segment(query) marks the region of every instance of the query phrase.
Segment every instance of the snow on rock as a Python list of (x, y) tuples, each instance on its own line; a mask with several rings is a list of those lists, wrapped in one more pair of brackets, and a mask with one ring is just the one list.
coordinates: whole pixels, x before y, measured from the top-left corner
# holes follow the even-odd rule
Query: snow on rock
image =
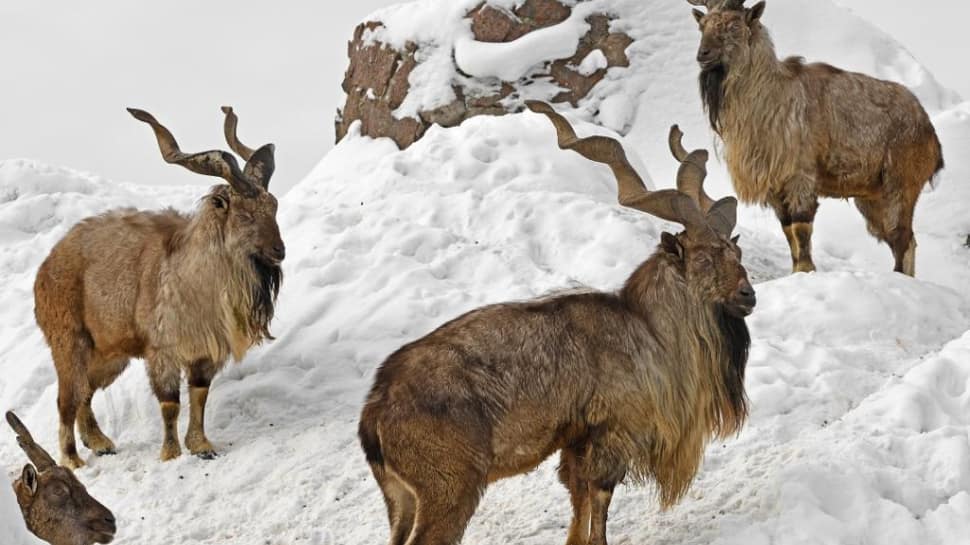
[(568, 19), (555, 25), (533, 31), (513, 41), (505, 43), (480, 42), (469, 36), (462, 36), (455, 41), (454, 48), (455, 62), (458, 69), (469, 75), (480, 78), (496, 78), (506, 81), (515, 81), (527, 75), (529, 70), (543, 63), (570, 57), (575, 53), (579, 40), (588, 31), (589, 26), (585, 21), (586, 17), (592, 14), (587, 4), (573, 9)]
[[(524, 98), (534, 97), (575, 104), (614, 68), (630, 64), (625, 52), (632, 39), (610, 29), (610, 15), (595, 12), (591, 4), (548, 0), (497, 1), (472, 3), (454, 2), (443, 6), (427, 1), (387, 8), (356, 28), (348, 49), (350, 60), (342, 86), (348, 96), (336, 122), (338, 140), (344, 137), (350, 126), (360, 120), (362, 133), (374, 137), (390, 137), (403, 149), (419, 139), (431, 124), (452, 127), (468, 118), (481, 115), (501, 115), (518, 107)], [(605, 60), (597, 69), (587, 63), (585, 74), (577, 67), (587, 58)]]
[(581, 62), (577, 68), (577, 72), (582, 75), (587, 76), (591, 75), (597, 71), (608, 67), (608, 60), (601, 50), (597, 49), (588, 54)]

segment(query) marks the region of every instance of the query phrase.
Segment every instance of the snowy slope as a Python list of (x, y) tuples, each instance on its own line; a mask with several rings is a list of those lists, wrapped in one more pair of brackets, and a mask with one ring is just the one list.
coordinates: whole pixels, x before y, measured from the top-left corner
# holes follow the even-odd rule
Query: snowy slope
[[(280, 204), (280, 222), (289, 253), (274, 331), (278, 338), (217, 378), (208, 410), (209, 435), (223, 455), (209, 463), (187, 456), (163, 465), (157, 459), (161, 429), (158, 411), (140, 362), (94, 401), (102, 426), (121, 448), (117, 456), (96, 458), (81, 450), (89, 465), (78, 473), (94, 496), (113, 509), (119, 521), (118, 542), (128, 544), (358, 544), (383, 542), (387, 535), (383, 504), (357, 445), (355, 431), (360, 404), (375, 368), (389, 352), (474, 306), (581, 285), (613, 290), (653, 250), (661, 230), (670, 226), (617, 206), (609, 170), (557, 149), (549, 122), (535, 114), (473, 119), (454, 129), (433, 128), (420, 142), (401, 152), (389, 141), (349, 135)], [(760, 210), (744, 209), (739, 229), (747, 267), (758, 284), (759, 306), (750, 320), (753, 342), (747, 386), (753, 408), (750, 422), (738, 438), (713, 445), (687, 500), (663, 514), (648, 488), (620, 487), (610, 513), (613, 544), (901, 543), (966, 544), (970, 523), (970, 253), (962, 244), (970, 229), (970, 159), (950, 151), (945, 179), (919, 203), (916, 231), (920, 243), (917, 281), (890, 272), (889, 251), (872, 243), (854, 212), (840, 203), (824, 203), (817, 237), (818, 274), (789, 276), (788, 249), (774, 220)], [(191, 208), (206, 187), (143, 188), (25, 161), (0, 162), (0, 409), (14, 408), (49, 450), (56, 449), (56, 383), (46, 347), (32, 319), (31, 286), (35, 269), (54, 242), (79, 218), (116, 206)], [(691, 85), (686, 91), (659, 79), (629, 95), (640, 103), (624, 144), (657, 187), (669, 186), (674, 165), (663, 144), (667, 126), (676, 121), (686, 126), (688, 143), (696, 147), (711, 141), (694, 99), (692, 52), (697, 39), (662, 27), (691, 16), (679, 2), (648, 2), (636, 20), (656, 35), (638, 61), (643, 74), (676, 74)], [(550, 462), (531, 474), (490, 487), (467, 533), (465, 543), (560, 543), (568, 520), (568, 500)], [(935, 118), (947, 151), (970, 147), (970, 110), (942, 104)], [(768, 14), (824, 16), (828, 2), (772, 2)], [(12, 478), (26, 461), (8, 433), (0, 431), (0, 465)], [(872, 58), (899, 48), (866, 39), (871, 29), (862, 24), (844, 30), (872, 48)], [(721, 177), (712, 194), (725, 194), (726, 178), (715, 169), (711, 178)], [(11, 518), (11, 506), (0, 497), (0, 523)], [(797, 49), (824, 48), (806, 34)], [(604, 129), (579, 123), (583, 135)], [(616, 1), (617, 9), (633, 9), (634, 3)]]

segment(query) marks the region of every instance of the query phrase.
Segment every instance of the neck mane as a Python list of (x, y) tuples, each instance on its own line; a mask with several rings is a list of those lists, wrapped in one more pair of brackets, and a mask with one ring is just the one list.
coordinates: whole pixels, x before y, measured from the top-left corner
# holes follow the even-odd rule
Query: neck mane
[(789, 73), (787, 65), (778, 60), (773, 42), (767, 30), (759, 23), (753, 28), (748, 47), (738, 58), (729, 63), (723, 63), (701, 71), (699, 77), (699, 85), (702, 102), (711, 127), (716, 133), (722, 136), (725, 130), (731, 130), (738, 120), (743, 122), (748, 115), (747, 105), (753, 108), (762, 108), (766, 100), (770, 100), (775, 93), (783, 92), (784, 88), (781, 84)]
[(739, 432), (747, 415), (747, 400), (744, 390), (744, 374), (751, 339), (744, 320), (731, 316), (719, 305), (702, 301), (690, 291), (675, 259), (660, 250), (633, 273), (619, 295), (633, 310), (647, 319), (666, 358), (657, 363), (657, 373), (665, 384), (648, 387), (654, 400), (653, 414), (656, 419), (656, 435), (646, 451), (634, 457), (630, 475), (635, 479), (651, 478), (657, 481), (662, 505), (671, 506), (685, 494), (699, 466), (706, 445), (713, 437), (724, 438)]
[(269, 331), (282, 278), (281, 268), (250, 255), (241, 255), (226, 248), (221, 226), (197, 215), (179, 232), (172, 237), (169, 247), (169, 259), (175, 274), (178, 294), (185, 304), (197, 306), (208, 302), (204, 314), (209, 324), (194, 324), (207, 329), (212, 356), (232, 356), (238, 362), (249, 348), (274, 338)]

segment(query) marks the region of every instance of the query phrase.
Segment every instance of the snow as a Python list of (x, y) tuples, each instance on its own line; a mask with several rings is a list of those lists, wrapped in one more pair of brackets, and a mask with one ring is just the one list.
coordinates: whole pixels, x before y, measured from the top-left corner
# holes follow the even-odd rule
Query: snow
[[(82, 447), (81, 481), (118, 516), (118, 542), (128, 544), (364, 544), (387, 540), (386, 512), (354, 434), (360, 405), (376, 367), (390, 352), (455, 316), (485, 303), (522, 299), (570, 287), (616, 288), (655, 247), (661, 231), (675, 227), (618, 206), (609, 170), (556, 147), (553, 129), (541, 115), (472, 118), (454, 129), (431, 128), (422, 140), (402, 152), (388, 139), (369, 139), (354, 130), (281, 200), (279, 218), (288, 253), (272, 343), (259, 348), (217, 378), (209, 401), (208, 432), (222, 456), (209, 462), (186, 456), (165, 464), (157, 461), (162, 422), (140, 361), (93, 403), (103, 427), (120, 447), (117, 456), (98, 458)], [(970, 230), (970, 160), (958, 151), (970, 147), (970, 107), (950, 102), (928, 74), (910, 80), (931, 104), (949, 168), (919, 203), (917, 280), (891, 273), (889, 250), (872, 242), (851, 204), (824, 200), (817, 225), (815, 258), (821, 273), (789, 275), (789, 251), (775, 219), (766, 210), (742, 208), (738, 231), (760, 304), (749, 320), (753, 341), (746, 386), (751, 400), (751, 420), (737, 438), (712, 444), (692, 490), (682, 504), (660, 513), (650, 488), (619, 487), (611, 511), (609, 533), (613, 544), (966, 544), (970, 527), (970, 251), (962, 246)], [(119, 206), (193, 208), (206, 185), (170, 188), (118, 184), (92, 175), (24, 160), (0, 161), (0, 409), (15, 409), (41, 443), (53, 452), (57, 444), (56, 377), (32, 314), (32, 276), (48, 251), (73, 223), (88, 215)], [(694, 94), (696, 26), (682, 3), (591, 0), (631, 17), (623, 23), (635, 36), (629, 71), (613, 69), (576, 112), (566, 112), (581, 135), (622, 133), (629, 158), (653, 187), (671, 187), (676, 165), (666, 149), (666, 128), (680, 122), (689, 147), (709, 146), (711, 139)], [(564, 540), (570, 509), (552, 460), (531, 473), (490, 486), (466, 534), (465, 543), (553, 544)], [(388, 24), (381, 39), (428, 39), (455, 30), (429, 24), (478, 2), (423, 0), (380, 12)], [(832, 61), (884, 63), (897, 75), (916, 74), (896, 45), (859, 20), (832, 29), (833, 44), (850, 35), (858, 51), (827, 51)], [(767, 25), (834, 16), (827, 1), (771, 1)], [(777, 40), (788, 49), (810, 54), (830, 47), (828, 30)], [(9, 432), (0, 431), (0, 465), (11, 479), (26, 461)], [(722, 166), (711, 164), (711, 195), (727, 195), (729, 185)], [(0, 490), (0, 528), (19, 515)]]
[(570, 17), (561, 23), (533, 31), (513, 41), (505, 43), (479, 42), (467, 36), (458, 37), (454, 45), (455, 64), (463, 73), (476, 77), (483, 78), (495, 77), (505, 81), (515, 81), (527, 75), (530, 69), (543, 63), (573, 56), (578, 46), (580, 38), (588, 32), (590, 26), (584, 20), (595, 12), (590, 10), (590, 4), (583, 4), (573, 9)]
[(585, 76), (589, 76), (601, 69), (604, 69), (608, 67), (608, 61), (602, 50), (595, 49), (585, 57), (577, 68), (577, 72), (581, 75)]

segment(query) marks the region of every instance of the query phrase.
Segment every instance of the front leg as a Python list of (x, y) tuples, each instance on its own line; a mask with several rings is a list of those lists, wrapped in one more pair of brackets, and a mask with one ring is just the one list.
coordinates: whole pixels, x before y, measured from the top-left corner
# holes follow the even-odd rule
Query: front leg
[(600, 427), (592, 432), (582, 448), (578, 461), (586, 492), (584, 526), (583, 530), (588, 534), (587, 545), (607, 545), (606, 528), (608, 511), (615, 486), (624, 478), (627, 470), (627, 462), (623, 455), (624, 450), (622, 446), (623, 440), (614, 435), (605, 427)]
[(573, 511), (573, 517), (569, 529), (566, 545), (585, 545), (589, 544), (590, 520), (590, 492), (589, 483), (584, 474), (582, 465), (587, 445), (566, 447), (562, 450), (559, 471), (560, 480), (566, 487), (569, 492)]
[(217, 366), (209, 360), (200, 360), (192, 364), (189, 369), (190, 417), (189, 426), (185, 438), (185, 445), (191, 453), (204, 459), (213, 459), (216, 455), (216, 451), (205, 435), (204, 424), (206, 403), (211, 382), (218, 370)]
[(616, 482), (608, 481), (602, 481), (592, 484), (590, 491), (590, 505), (591, 533), (590, 545), (607, 545), (606, 532), (606, 528), (608, 516), (608, 512)]
[(161, 413), (163, 422), (163, 442), (160, 455), (161, 461), (167, 461), (179, 457), (181, 453), (181, 449), (178, 439), (178, 418), (180, 410), (180, 387), (181, 377), (180, 366), (172, 359), (153, 354), (148, 360), (148, 373), (153, 390), (160, 404)]
[(792, 272), (812, 272), (816, 270), (812, 256), (812, 247), (811, 240), (813, 232), (813, 223), (818, 207), (817, 197), (808, 186), (812, 185), (807, 182), (802, 184), (790, 183), (786, 185), (787, 194), (772, 197), (769, 203), (773, 208), (782, 226), (783, 231), (789, 244), (792, 260)]

